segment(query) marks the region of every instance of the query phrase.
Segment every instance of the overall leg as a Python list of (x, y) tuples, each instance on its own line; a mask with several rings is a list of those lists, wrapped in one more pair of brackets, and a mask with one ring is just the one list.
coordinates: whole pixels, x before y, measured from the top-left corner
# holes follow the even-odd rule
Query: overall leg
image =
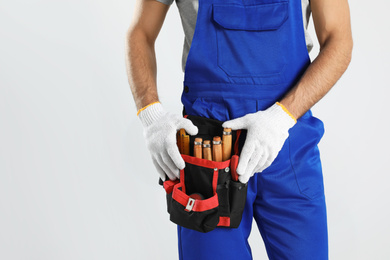
[(254, 204), (254, 217), (264, 241), (269, 259), (308, 260), (328, 260), (327, 218), (321, 166), (317, 144), (323, 133), (322, 122), (307, 113), (291, 131), (290, 135), (273, 164), (267, 169), (261, 173), (256, 173), (258, 188), (258, 195)]

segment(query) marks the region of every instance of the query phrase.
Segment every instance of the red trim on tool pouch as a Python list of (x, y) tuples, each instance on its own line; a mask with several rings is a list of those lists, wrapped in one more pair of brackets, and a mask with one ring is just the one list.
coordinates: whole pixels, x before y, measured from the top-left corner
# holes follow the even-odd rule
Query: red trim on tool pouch
[(175, 179), (177, 180), (166, 180), (163, 184), (164, 189), (165, 189), (167, 194), (170, 194), (172, 191), (175, 184), (179, 183), (179, 180)]
[[(207, 199), (203, 200), (201, 200), (195, 199), (194, 205), (193, 206), (192, 211), (200, 212), (208, 210), (215, 208), (219, 205), (217, 192), (211, 197)], [(176, 185), (175, 184), (173, 191), (172, 198), (183, 206), (186, 207), (187, 204), (190, 197), (179, 189), (183, 185), (180, 183)], [(186, 211), (188, 210), (183, 209)]]
[(226, 217), (220, 216), (219, 218), (219, 222), (217, 226), (230, 226), (230, 217)]
[[(194, 205), (193, 206), (192, 211), (196, 211), (199, 212), (209, 210), (214, 208), (218, 206), (219, 205), (218, 196), (216, 192), (216, 190), (218, 179), (218, 170), (216, 170), (213, 174), (213, 181), (212, 185), (213, 189), (213, 196), (207, 199), (201, 200), (195, 199)], [(184, 182), (180, 182), (174, 186), (173, 191), (172, 198), (185, 207), (186, 207), (190, 196), (186, 194), (183, 192)], [(182, 187), (182, 190), (178, 189)], [(186, 208), (185, 211), (187, 211)]]
[(182, 184), (182, 190), (185, 194), (186, 193), (185, 184), (185, 178), (184, 169), (181, 169), (180, 172), (180, 181)]
[(233, 155), (231, 158), (231, 162), (230, 169), (231, 167), (232, 178), (234, 181), (238, 181), (238, 174), (236, 170), (238, 165), (239, 157), (238, 155)]
[(208, 159), (199, 158), (183, 154), (181, 154), (182, 158), (187, 162), (198, 166), (209, 168), (215, 168), (222, 169), (228, 167), (230, 164), (230, 159), (227, 160), (222, 162), (218, 162), (207, 160)]

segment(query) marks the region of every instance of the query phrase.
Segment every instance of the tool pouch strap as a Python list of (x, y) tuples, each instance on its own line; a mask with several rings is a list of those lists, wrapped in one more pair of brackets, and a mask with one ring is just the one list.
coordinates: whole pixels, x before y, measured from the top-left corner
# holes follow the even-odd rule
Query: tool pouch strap
[[(180, 154), (185, 162), (185, 168), (180, 171), (180, 179), (172, 181), (166, 176), (166, 181), (162, 182), (161, 178), (159, 183), (163, 186), (166, 192), (167, 206), (171, 221), (183, 227), (206, 233), (218, 227), (237, 228), (241, 221), (246, 199), (247, 191), (247, 185), (238, 181), (238, 176), (236, 172), (239, 156), (239, 151), (241, 150), (243, 142), (239, 142), (241, 134), (241, 130), (232, 130), (232, 142), (234, 145), (231, 158), (222, 162), (217, 162), (199, 158), (193, 156)], [(197, 136), (190, 136), (190, 150), (193, 151), (193, 144), (196, 137), (200, 137), (204, 140), (211, 140), (215, 136), (222, 136), (223, 129), (221, 121), (203, 117), (190, 115), (183, 116), (189, 118), (199, 129)], [(204, 197), (201, 199), (189, 197), (196, 192)]]

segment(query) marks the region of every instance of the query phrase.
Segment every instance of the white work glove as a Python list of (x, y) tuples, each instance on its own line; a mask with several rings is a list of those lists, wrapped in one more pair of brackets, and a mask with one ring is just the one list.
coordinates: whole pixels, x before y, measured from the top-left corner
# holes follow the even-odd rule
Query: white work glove
[(240, 182), (245, 183), (257, 172), (261, 172), (271, 165), (274, 160), (277, 156), (289, 134), (288, 130), (295, 125), (296, 119), (288, 111), (284, 106), (277, 102), (265, 110), (247, 114), (245, 116), (227, 121), (222, 124), (222, 127), (227, 128), (231, 128), (232, 130), (247, 129), (247, 134), (245, 142), (241, 152), (238, 165), (236, 170), (239, 177)]
[(165, 111), (160, 102), (155, 102), (143, 108), (138, 111), (140, 119), (144, 128), (143, 134), (148, 148), (151, 154), (152, 160), (162, 180), (165, 181), (165, 174), (172, 180), (174, 180), (180, 176), (180, 169), (184, 169), (185, 163), (180, 154), (176, 139), (176, 134), (179, 129), (184, 128), (189, 135), (196, 135), (198, 132), (198, 128), (193, 124), (191, 120), (187, 119), (182, 116)]

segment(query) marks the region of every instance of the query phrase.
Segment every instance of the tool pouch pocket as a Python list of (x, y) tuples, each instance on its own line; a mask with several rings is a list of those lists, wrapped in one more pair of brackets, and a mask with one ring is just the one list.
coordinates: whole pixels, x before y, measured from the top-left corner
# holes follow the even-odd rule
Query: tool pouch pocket
[[(206, 233), (218, 227), (224, 227), (237, 228), (241, 221), (247, 194), (247, 184), (241, 183), (236, 172), (238, 162), (240, 146), (241, 142), (239, 142), (241, 132), (246, 130), (232, 130), (232, 143), (234, 145), (230, 159), (220, 162), (212, 161), (195, 157), (190, 155), (180, 154), (185, 162), (185, 168), (180, 171), (180, 179), (172, 181), (167, 176), (165, 181), (160, 183), (164, 188), (166, 192), (167, 208), (171, 221), (183, 227)], [(196, 137), (200, 137), (204, 140), (212, 140), (214, 136), (222, 136), (223, 131), (222, 122), (217, 120), (198, 116), (188, 115), (184, 115), (189, 119), (197, 126), (199, 130), (197, 136), (190, 136), (190, 150), (193, 151), (193, 144)]]

